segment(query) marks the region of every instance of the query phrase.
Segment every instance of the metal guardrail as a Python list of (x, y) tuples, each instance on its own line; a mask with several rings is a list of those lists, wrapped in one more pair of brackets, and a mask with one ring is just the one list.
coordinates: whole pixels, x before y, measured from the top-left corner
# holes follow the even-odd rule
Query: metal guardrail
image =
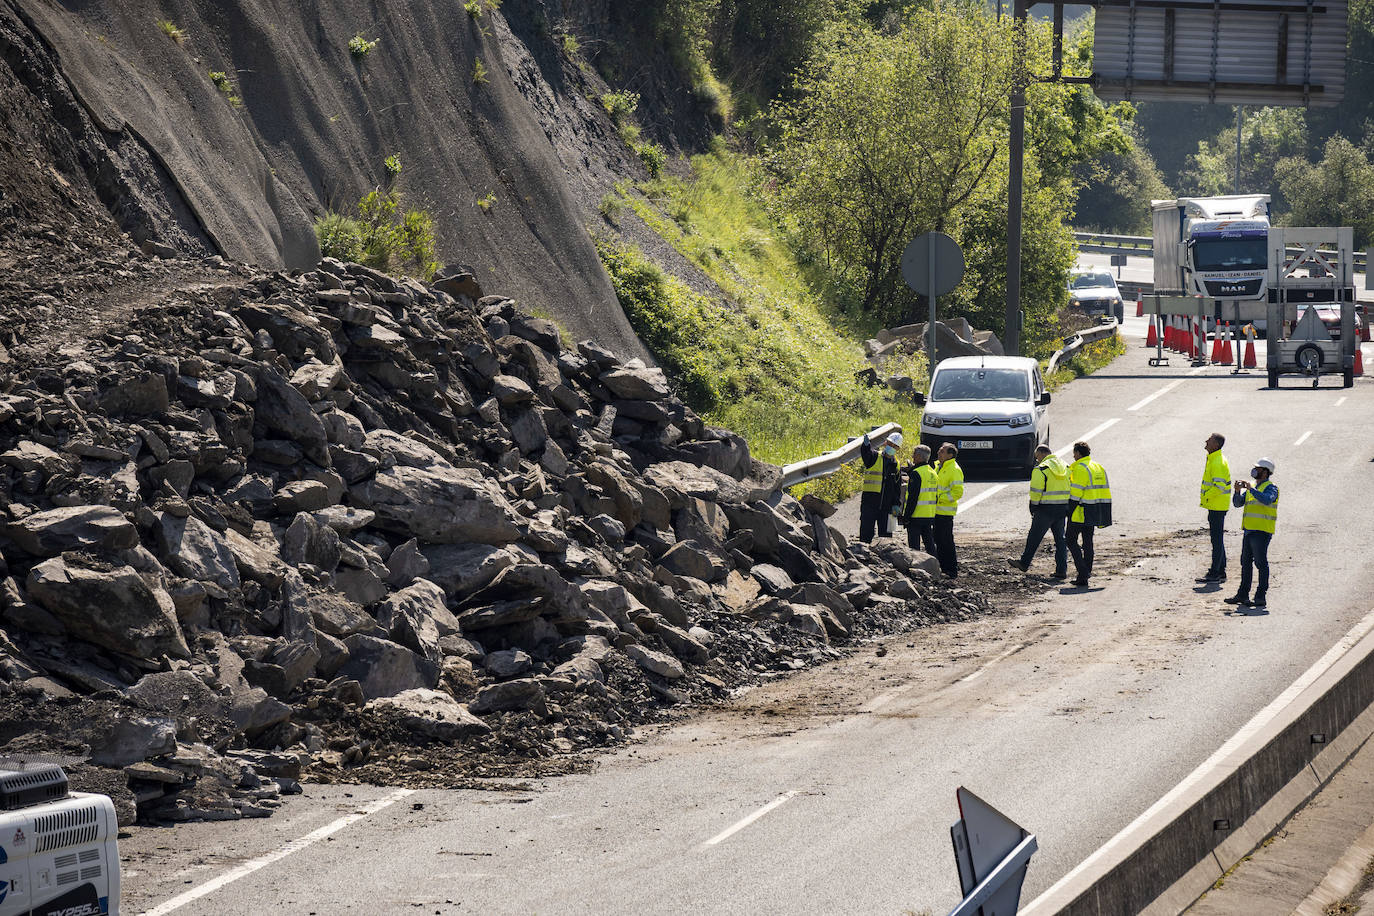
[[(1097, 253), (1124, 253), (1141, 257), (1153, 257), (1153, 238), (1144, 237), (1075, 231), (1072, 233), (1081, 250)], [(1367, 252), (1355, 251), (1354, 256), (1354, 269), (1358, 272), (1367, 272)], [(1322, 249), (1321, 253), (1334, 256), (1336, 252)], [(1290, 254), (1299, 254), (1301, 249), (1287, 249)]]
[[(856, 438), (849, 441), (846, 445), (816, 457), (784, 466), (777, 487), (785, 488), (834, 473), (843, 465), (858, 457), (862, 446), (862, 438)], [(903, 431), (900, 424), (893, 422), (881, 426), (867, 433), (871, 441), (881, 441), (891, 433)]]
[(1114, 321), (1110, 324), (1104, 324), (1078, 332), (1072, 336), (1064, 339), (1064, 346), (1052, 355), (1047, 366), (1047, 373), (1053, 373), (1061, 363), (1087, 344), (1111, 337), (1119, 331), (1119, 325)]

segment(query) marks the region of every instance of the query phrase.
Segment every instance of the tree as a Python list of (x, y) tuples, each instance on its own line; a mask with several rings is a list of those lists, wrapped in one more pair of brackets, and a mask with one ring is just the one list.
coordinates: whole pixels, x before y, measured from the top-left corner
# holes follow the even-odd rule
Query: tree
[(1355, 231), (1355, 246), (1362, 248), (1374, 242), (1374, 165), (1365, 151), (1340, 135), (1327, 140), (1322, 160), (1315, 165), (1298, 156), (1279, 161), (1276, 170), (1278, 184), (1292, 208), (1284, 219), (1285, 224), (1297, 226), (1352, 226)]
[[(1268, 107), (1247, 111), (1242, 120), (1240, 193), (1271, 193), (1276, 209), (1282, 209), (1284, 202), (1274, 174), (1279, 160), (1290, 157), (1306, 157), (1308, 153), (1308, 132), (1305, 112), (1300, 108)], [(1203, 195), (1223, 195), (1235, 193), (1236, 133), (1233, 126), (1218, 132), (1212, 139), (1199, 142), (1197, 151), (1190, 160), (1190, 166), (1181, 178), (1182, 186), (1192, 193)]]
[(816, 252), (835, 279), (855, 293), (861, 311), (900, 315), (913, 301), (900, 276), (900, 256), (907, 243), (922, 231), (953, 229), (966, 202), (996, 173), (995, 162), (1003, 152), (1011, 69), (1010, 22), (996, 22), (982, 7), (937, 5), (914, 12), (895, 34), (880, 34), (860, 24), (838, 28), (798, 81), (799, 98), (774, 106), (773, 118), (778, 138), (765, 161), (777, 182), (776, 209), (797, 228), (803, 243)]

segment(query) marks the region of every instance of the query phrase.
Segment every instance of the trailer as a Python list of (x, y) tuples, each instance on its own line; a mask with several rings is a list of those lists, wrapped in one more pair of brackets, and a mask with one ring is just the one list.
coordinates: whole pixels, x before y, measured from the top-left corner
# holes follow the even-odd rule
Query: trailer
[[(1268, 340), (1266, 362), (1269, 388), (1277, 388), (1282, 375), (1300, 375), (1311, 380), (1314, 389), (1323, 375), (1341, 375), (1343, 387), (1353, 386), (1356, 349), (1358, 345), (1354, 280), (1353, 229), (1349, 227), (1331, 228), (1282, 228), (1269, 229), (1268, 304)], [(1339, 311), (1339, 322), (1333, 331), (1319, 314), (1319, 308)]]

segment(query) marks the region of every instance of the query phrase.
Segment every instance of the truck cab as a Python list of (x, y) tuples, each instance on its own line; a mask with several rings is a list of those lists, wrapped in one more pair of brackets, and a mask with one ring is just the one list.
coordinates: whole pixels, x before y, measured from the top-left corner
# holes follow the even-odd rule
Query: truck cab
[(1270, 225), (1270, 195), (1232, 195), (1206, 198), (1182, 198), (1153, 201), (1155, 287), (1157, 291), (1199, 296), (1216, 300), (1262, 300), (1267, 298), (1268, 236)]

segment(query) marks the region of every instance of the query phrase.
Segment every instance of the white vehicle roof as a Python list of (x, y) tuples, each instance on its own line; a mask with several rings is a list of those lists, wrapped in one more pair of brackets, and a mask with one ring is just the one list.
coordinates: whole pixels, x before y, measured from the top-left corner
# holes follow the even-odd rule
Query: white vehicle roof
[(936, 367), (937, 372), (948, 368), (953, 369), (963, 368), (968, 369), (1021, 369), (1027, 371), (1032, 371), (1039, 365), (1034, 358), (990, 355), (982, 356), (951, 357), (941, 360)]

